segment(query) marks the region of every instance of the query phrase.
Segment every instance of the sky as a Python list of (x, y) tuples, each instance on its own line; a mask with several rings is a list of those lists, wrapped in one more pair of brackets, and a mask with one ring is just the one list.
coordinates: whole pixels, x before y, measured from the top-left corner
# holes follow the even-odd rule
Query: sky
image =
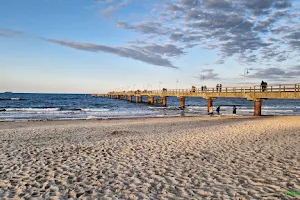
[(0, 91), (51, 93), (102, 93), (119, 90), (170, 89), (187, 89), (193, 86), (200, 87), (204, 85), (211, 88), (220, 83), (224, 86), (246, 86), (259, 85), (262, 80), (266, 81), (270, 84), (291, 84), (300, 83), (300, 1), (296, 0), (137, 0), (86, 0), (82, 1), (66, 0), (0, 0)]

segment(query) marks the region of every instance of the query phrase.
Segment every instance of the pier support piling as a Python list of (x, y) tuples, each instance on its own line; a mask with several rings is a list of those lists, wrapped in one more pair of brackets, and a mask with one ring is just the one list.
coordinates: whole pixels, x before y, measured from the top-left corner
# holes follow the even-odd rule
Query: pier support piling
[(261, 111), (262, 103), (262, 99), (255, 99), (254, 102), (254, 116), (261, 116)]
[(154, 96), (148, 96), (148, 103), (150, 104), (154, 104)]
[(139, 97), (137, 95), (136, 97), (136, 103), (140, 102), (139, 101)]
[(167, 96), (163, 96), (165, 97), (162, 97), (162, 101), (163, 107), (166, 107), (167, 105)]
[(130, 96), (132, 95), (128, 96), (128, 99), (131, 103), (132, 101), (132, 96)]
[(143, 101), (143, 96), (140, 96), (140, 103), (144, 102)]
[(180, 97), (180, 106), (182, 109), (185, 108), (185, 97)]
[(208, 104), (208, 111), (209, 113), (209, 108), (213, 106), (213, 99), (212, 98), (208, 98), (207, 100), (208, 102), (207, 106)]

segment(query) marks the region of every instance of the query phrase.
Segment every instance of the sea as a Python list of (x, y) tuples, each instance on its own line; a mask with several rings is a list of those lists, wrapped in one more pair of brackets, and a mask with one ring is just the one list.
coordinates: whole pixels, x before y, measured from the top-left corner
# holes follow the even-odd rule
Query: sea
[[(135, 103), (135, 99), (131, 102), (123, 100), (95, 97), (84, 94), (48, 94), (26, 93), (0, 93), (0, 121), (16, 121), (51, 120), (99, 119), (122, 118), (162, 117), (187, 116), (207, 116), (207, 100), (199, 97), (186, 98), (186, 108), (180, 109), (180, 100), (176, 97), (168, 97), (167, 102), (167, 108), (158, 103), (151, 105), (147, 103), (147, 97), (142, 98), (145, 103)], [(262, 111), (262, 115), (300, 115), (300, 100), (270, 99), (263, 101)], [(234, 105), (237, 107), (237, 115), (244, 115), (249, 116), (253, 115), (254, 108), (254, 103), (246, 99), (232, 98), (218, 98), (213, 101), (214, 110), (217, 106), (221, 107), (220, 115), (232, 115), (232, 109)]]

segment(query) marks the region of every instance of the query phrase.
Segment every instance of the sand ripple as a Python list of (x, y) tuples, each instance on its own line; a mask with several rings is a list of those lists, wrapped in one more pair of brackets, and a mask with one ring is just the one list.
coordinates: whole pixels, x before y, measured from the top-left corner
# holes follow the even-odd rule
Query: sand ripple
[(275, 117), (273, 118), (227, 119), (217, 118), (189, 118), (103, 121), (77, 122), (40, 122), (16, 123), (16, 128), (10, 123), (0, 123), (0, 199), (133, 199), (283, 199), (293, 199), (298, 198), (283, 194), (287, 191), (300, 191), (300, 117)]

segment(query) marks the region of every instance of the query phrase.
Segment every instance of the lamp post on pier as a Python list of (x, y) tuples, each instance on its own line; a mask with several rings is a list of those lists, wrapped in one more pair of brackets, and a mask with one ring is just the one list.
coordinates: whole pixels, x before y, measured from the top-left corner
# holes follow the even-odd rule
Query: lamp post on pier
[[(245, 68), (244, 71), (244, 81), (243, 81), (245, 86), (246, 82), (245, 84), (246, 79), (246, 75), (249, 74), (249, 70), (251, 70), (249, 68)], [(244, 89), (244, 95), (245, 93), (245, 87)], [(244, 87), (244, 86), (243, 85), (243, 87)]]

